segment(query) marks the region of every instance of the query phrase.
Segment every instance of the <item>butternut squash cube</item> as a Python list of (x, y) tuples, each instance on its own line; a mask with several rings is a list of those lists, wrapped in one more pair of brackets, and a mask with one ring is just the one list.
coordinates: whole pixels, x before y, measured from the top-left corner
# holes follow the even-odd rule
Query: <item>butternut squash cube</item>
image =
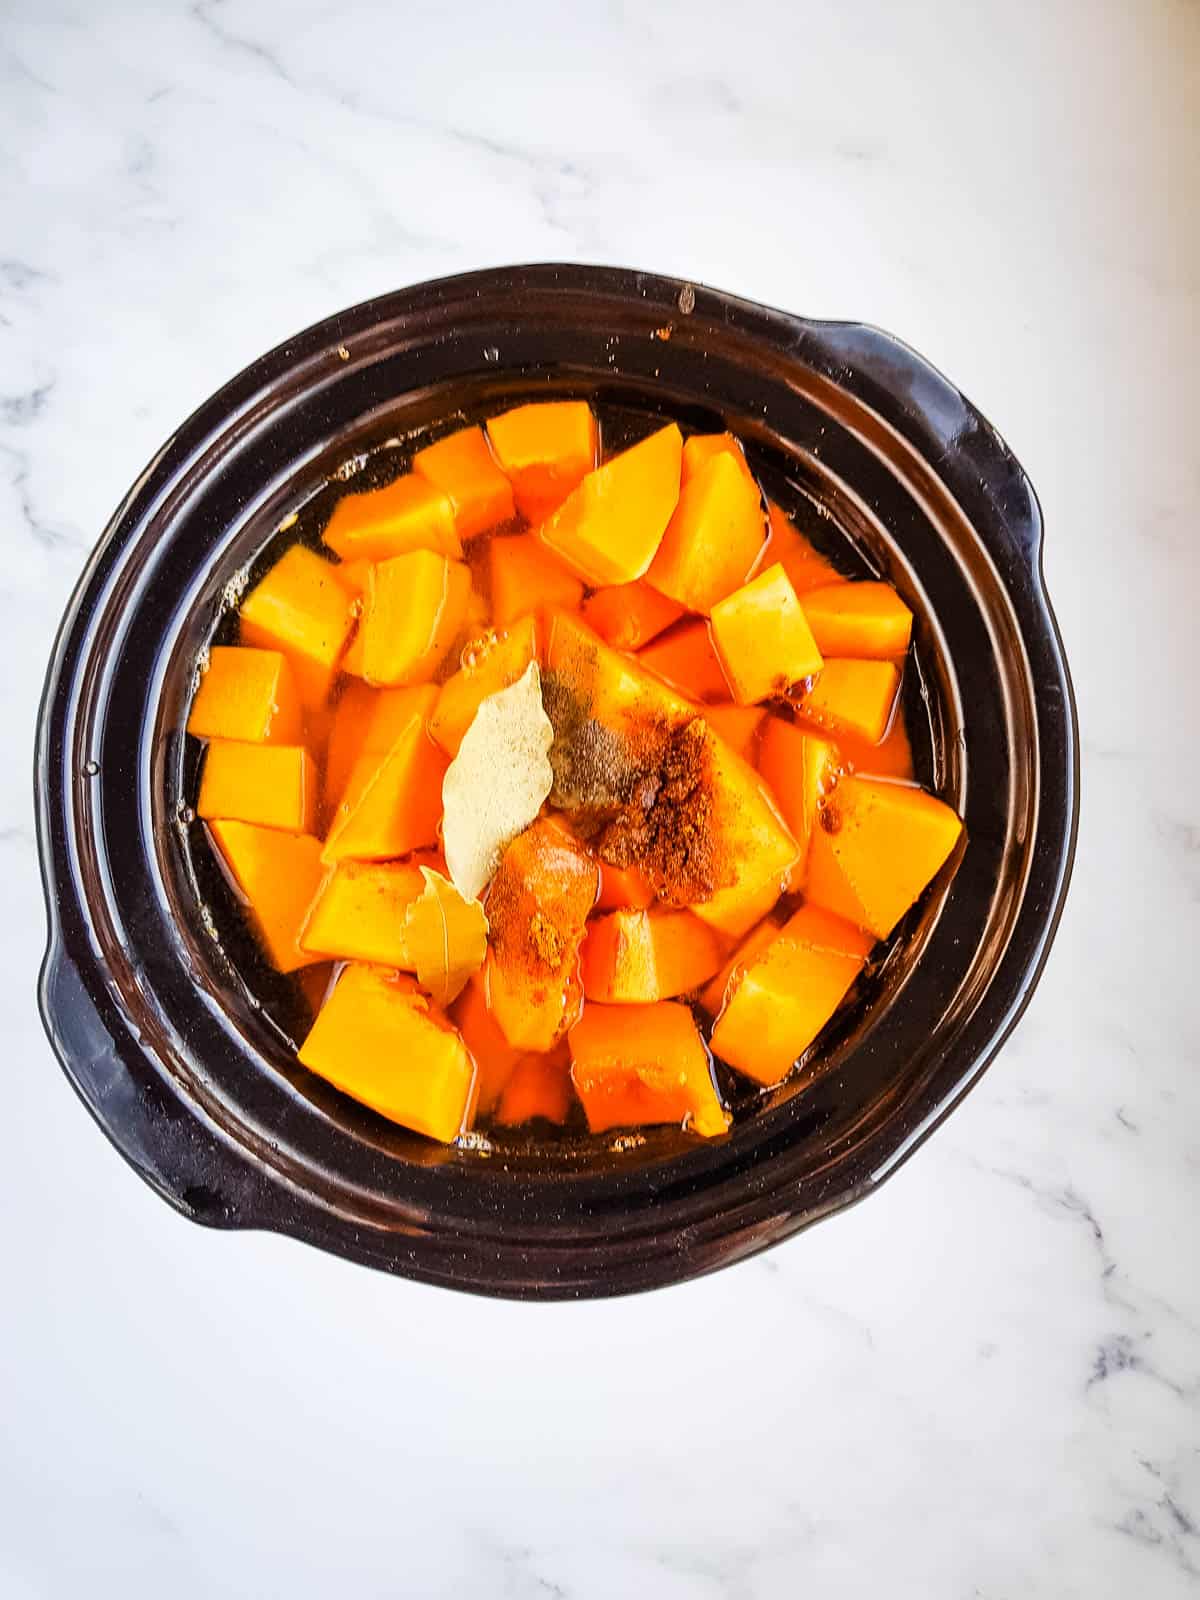
[(202, 818), (238, 820), (299, 833), (310, 833), (316, 818), (319, 778), (316, 765), (304, 747), (246, 743), (219, 739), (210, 741), (205, 754), (196, 813)]
[(424, 682), (432, 676), (461, 632), (471, 592), (470, 571), (465, 565), (428, 550), (415, 550), (372, 566), (363, 600), (363, 615), (355, 648), (346, 664), (373, 685), (398, 686)]
[(496, 460), (511, 482), (517, 511), (535, 525), (551, 514), (596, 464), (599, 443), (597, 421), (586, 401), (550, 401), (521, 405), (488, 420), (487, 433)]
[(680, 493), (677, 506), (646, 575), (649, 583), (687, 609), (708, 615), (716, 603), (744, 584), (760, 553), (767, 532), (758, 489), (745, 469), (745, 464), (722, 450), (686, 483)]
[(596, 909), (601, 911), (625, 909), (644, 910), (654, 904), (656, 898), (654, 890), (645, 875), (636, 867), (618, 868), (600, 860), (598, 864), (600, 877)]
[(373, 967), (353, 964), (345, 969), (298, 1052), (301, 1063), (340, 1089), (392, 1121), (447, 1144), (455, 1140), (470, 1121), (475, 1068), (460, 1035), (410, 979)]
[(456, 529), (454, 509), (448, 496), (422, 476), (408, 472), (381, 488), (341, 496), (323, 533), (323, 541), (347, 563), (377, 562), (418, 549), (427, 549), (455, 559), (462, 557), (462, 546)]
[(591, 920), (581, 951), (581, 974), (586, 1000), (615, 1004), (642, 1003), (668, 999), (698, 989), (721, 965), (721, 945), (711, 928), (686, 910), (619, 910)]
[(700, 1005), (712, 1017), (717, 1017), (723, 1008), (730, 981), (737, 975), (774, 941), (781, 929), (782, 921), (774, 914), (768, 916), (747, 934), (727, 958), (715, 975), (702, 989), (698, 997)]
[(783, 566), (797, 595), (802, 595), (816, 588), (844, 580), (832, 562), (818, 552), (811, 542), (795, 528), (794, 524), (778, 504), (768, 501), (768, 537), (761, 554), (757, 570), (763, 570), (777, 562)]
[(281, 972), (291, 972), (320, 961), (324, 958), (300, 948), (299, 937), (306, 914), (323, 878), (319, 839), (234, 820), (214, 820), (206, 824), (210, 839), (234, 886), (244, 900), (249, 919), (270, 964)]
[(770, 911), (778, 899), (785, 879), (799, 857), (799, 848), (754, 769), (725, 744), (710, 735), (708, 741), (712, 790), (712, 827), (726, 871), (727, 884), (715, 892), (709, 900), (694, 904), (690, 910), (718, 932), (731, 938), (740, 938)]
[(590, 585), (623, 584), (640, 578), (651, 564), (679, 498), (682, 440), (678, 427), (672, 423), (588, 473), (560, 508), (539, 529), (543, 541)]
[(792, 684), (821, 670), (823, 661), (797, 597), (781, 564), (775, 564), (712, 608), (712, 636), (716, 651), (737, 703), (749, 705), (786, 691)]
[(483, 972), (473, 974), (453, 1008), (453, 1018), (476, 1065), (477, 1109), (479, 1116), (490, 1116), (517, 1064), (525, 1055), (523, 1049), (509, 1044), (491, 1012), (487, 1001)]
[(335, 706), (325, 762), (323, 802), (327, 813), (332, 813), (345, 794), (355, 763), (364, 756), (375, 755), (380, 762), (415, 715), (427, 726), (438, 699), (439, 691), (437, 685), (427, 684), (391, 689), (375, 689), (361, 682), (346, 681)]
[(643, 579), (626, 584), (609, 586), (597, 590), (583, 602), (582, 618), (609, 646), (626, 651), (636, 651), (659, 635), (683, 614), (682, 607), (653, 588)]
[(867, 935), (814, 906), (803, 906), (785, 925), (780, 934), (736, 973), (712, 1033), (712, 1052), (763, 1086), (781, 1081), (828, 1022), (859, 975), (873, 942)]
[(329, 873), (310, 909), (299, 943), (306, 952), (334, 959), (365, 961), (396, 969), (414, 970), (405, 934), (406, 909), (423, 891), (424, 881), (418, 867), (408, 863), (371, 863), (344, 861)]
[(450, 757), (454, 757), (483, 699), (517, 682), (531, 663), (538, 658), (538, 631), (535, 617), (525, 617), (508, 628), (489, 632), (469, 642), (463, 652), (461, 669), (442, 684), (429, 724), (430, 734)]
[(598, 889), (598, 868), (563, 826), (544, 818), (531, 824), (505, 851), (487, 893), (486, 908), (490, 924), (490, 945), (485, 969), (486, 995), (494, 1017), (509, 1044), (527, 1050), (549, 1050), (578, 1016), (582, 998), (577, 971), (579, 950)]
[(810, 841), (821, 801), (837, 781), (841, 755), (834, 744), (777, 717), (768, 717), (760, 742), (758, 768), (801, 851), (799, 859), (789, 875), (786, 886), (789, 892), (797, 892), (803, 887)]
[(703, 702), (729, 700), (730, 686), (713, 645), (708, 624), (704, 619), (694, 619), (675, 628), (638, 653), (639, 662), (689, 696)]
[(520, 617), (538, 613), (549, 607), (575, 610), (583, 597), (583, 585), (542, 542), (535, 533), (493, 539), (488, 549), (493, 617), (496, 627), (506, 627)]
[(413, 715), (384, 757), (367, 750), (354, 764), (345, 793), (334, 813), (322, 854), (326, 865), (346, 860), (391, 860), (435, 843), (442, 812), (442, 781), (448, 764), (443, 752), (428, 738), (422, 717)]
[(874, 746), (883, 739), (892, 716), (901, 679), (900, 669), (891, 661), (832, 659), (826, 661), (815, 681), (798, 702), (804, 717), (839, 734), (850, 734)]
[(757, 706), (745, 707), (722, 703), (704, 706), (703, 715), (710, 728), (740, 756), (752, 764), (758, 736), (766, 713), (764, 708)]
[(193, 700), (187, 724), (187, 732), (199, 738), (218, 738), (248, 742), (268, 742), (286, 745), (300, 743), (302, 726), (300, 702), (288, 661), (282, 652), (241, 647), (213, 646)]
[(726, 1132), (730, 1119), (720, 1101), (713, 1078), (710, 1059), (688, 1006), (663, 1001), (639, 1006), (611, 1006), (589, 1003), (568, 1035), (574, 1086), (592, 1131), (657, 1124), (676, 1124), (707, 1138)]
[(860, 582), (838, 582), (809, 590), (803, 598), (803, 609), (819, 649), (828, 657), (868, 659), (891, 659), (903, 656), (910, 642), (913, 614), (890, 585), (882, 582), (864, 581)]
[(475, 426), (462, 429), (419, 451), (413, 458), (413, 470), (447, 495), (452, 503), (458, 537), (465, 543), (489, 529), (510, 521), (515, 514), (512, 485), (492, 456), (482, 429)]
[(758, 487), (748, 466), (742, 445), (733, 434), (723, 433), (690, 435), (683, 443), (681, 482), (685, 485), (702, 471), (717, 455), (728, 454), (758, 493)]
[(243, 601), (240, 610), (240, 638), (244, 645), (283, 652), (289, 659), (302, 704), (307, 708), (320, 708), (325, 702), (338, 664), (354, 626), (350, 597), (334, 575), (334, 567), (306, 548), (296, 544), (287, 550)]
[(525, 1053), (517, 1063), (502, 1092), (496, 1109), (495, 1120), (499, 1126), (517, 1126), (538, 1118), (561, 1126), (567, 1119), (573, 1098), (571, 1082), (571, 1063), (565, 1040), (550, 1053)]
[(634, 722), (659, 719), (675, 723), (687, 721), (696, 714), (695, 706), (646, 669), (636, 659), (608, 647), (577, 618), (556, 611), (549, 620), (546, 654), (546, 678), (551, 681), (550, 693), (564, 693), (591, 716), (616, 731)]
[(948, 805), (917, 787), (881, 779), (844, 776), (824, 806), (812, 839), (807, 894), (811, 902), (855, 923), (885, 939), (949, 858), (962, 832), (962, 822)]

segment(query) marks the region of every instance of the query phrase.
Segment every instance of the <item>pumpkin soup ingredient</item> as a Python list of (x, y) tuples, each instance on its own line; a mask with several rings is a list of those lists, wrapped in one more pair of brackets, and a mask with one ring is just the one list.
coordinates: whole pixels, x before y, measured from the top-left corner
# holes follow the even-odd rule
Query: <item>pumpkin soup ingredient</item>
[(835, 583), (806, 591), (803, 600), (804, 612), (819, 648), (825, 656), (867, 659), (892, 659), (904, 656), (911, 638), (912, 613), (889, 584), (875, 581)]
[(347, 563), (373, 563), (418, 549), (428, 549), (456, 559), (463, 555), (451, 501), (441, 490), (414, 473), (406, 473), (382, 488), (344, 494), (337, 502), (323, 533), (323, 542)]
[(300, 743), (301, 709), (295, 682), (286, 656), (281, 651), (240, 647), (214, 646), (210, 651), (188, 717), (187, 732), (201, 738), (275, 743), (285, 745)]
[(451, 757), (455, 756), (483, 700), (518, 681), (538, 655), (538, 631), (536, 619), (529, 615), (506, 629), (491, 630), (469, 641), (462, 653), (460, 669), (441, 686), (429, 725), (430, 734)]
[(304, 918), (321, 882), (320, 841), (311, 835), (296, 834), (235, 820), (212, 820), (208, 825), (209, 835), (224, 866), (247, 907), (254, 930), (270, 964), (281, 972), (290, 972), (323, 959), (301, 948), (299, 940)]
[(511, 482), (517, 510), (532, 523), (538, 523), (554, 511), (587, 473), (596, 466), (599, 442), (596, 418), (585, 401), (551, 401), (521, 405), (488, 420), (487, 432), (495, 458)]
[(664, 1001), (638, 1006), (607, 1006), (590, 1002), (568, 1035), (574, 1085), (592, 1132), (650, 1124), (684, 1124), (689, 1130), (707, 1138), (726, 1132), (730, 1120), (718, 1097), (707, 1052), (689, 1008), (681, 1004)]
[(301, 947), (313, 956), (370, 962), (391, 968), (414, 970), (406, 933), (406, 919), (409, 907), (423, 891), (424, 883), (419, 868), (407, 862), (370, 862), (342, 861), (326, 877), (308, 913), (300, 939)]
[(492, 456), (481, 427), (475, 426), (462, 429), (417, 452), (412, 461), (413, 471), (446, 494), (452, 503), (458, 537), (465, 542), (493, 527), (511, 520), (515, 513), (512, 485)]
[(739, 975), (777, 936), (783, 923), (776, 912), (755, 926), (735, 948), (709, 982), (702, 988), (698, 997), (701, 1007), (714, 1019), (723, 1008), (731, 979)]
[(874, 746), (882, 740), (889, 725), (900, 684), (900, 670), (892, 661), (829, 659), (816, 679), (799, 698), (799, 708), (804, 716), (838, 734), (847, 732)]
[(553, 774), (548, 755), (554, 732), (543, 708), (538, 665), (532, 660), (516, 683), (483, 699), (445, 775), (442, 786), (443, 842), (450, 878), (465, 897), (477, 897), (494, 873), (504, 850), (536, 817), (552, 788)]
[(316, 765), (304, 747), (246, 743), (220, 739), (210, 741), (205, 756), (196, 811), (204, 819), (234, 819), (301, 833), (311, 832), (315, 820), (320, 778)]
[(820, 671), (823, 661), (797, 596), (781, 564), (775, 564), (715, 605), (712, 612), (712, 636), (715, 650), (739, 704), (752, 704), (785, 692), (791, 685)]
[(474, 1065), (462, 1039), (411, 979), (376, 967), (352, 965), (345, 969), (298, 1052), (301, 1063), (388, 1119), (443, 1142), (452, 1142), (463, 1131), (471, 1115)]
[(629, 583), (596, 589), (583, 603), (582, 614), (584, 619), (606, 643), (619, 650), (636, 651), (659, 635), (683, 614), (682, 607), (657, 591), (642, 579)]
[(688, 911), (664, 909), (647, 910), (618, 910), (591, 920), (581, 953), (581, 974), (586, 1000), (608, 1003), (628, 1003), (666, 1000), (698, 989), (721, 965), (721, 945), (711, 929)]
[(695, 619), (674, 628), (639, 653), (641, 663), (680, 690), (703, 702), (728, 701), (730, 686), (712, 643), (708, 624), (702, 619)]
[(710, 728), (734, 750), (743, 759), (752, 763), (761, 725), (766, 714), (764, 708), (757, 706), (745, 707), (723, 704), (705, 705), (703, 715)]
[(495, 1119), (500, 1126), (516, 1126), (538, 1118), (561, 1126), (567, 1119), (572, 1102), (571, 1067), (569, 1054), (564, 1041), (550, 1053), (526, 1053), (518, 1061), (499, 1098)]
[(828, 1022), (858, 976), (873, 943), (869, 936), (826, 912), (807, 904), (790, 918), (776, 938), (735, 973), (712, 1033), (712, 1048), (718, 1056), (760, 1084), (770, 1085), (782, 1080)]
[(554, 607), (572, 610), (578, 607), (583, 594), (583, 584), (534, 533), (492, 539), (488, 549), (493, 616), (497, 627), (507, 626), (518, 618)]
[(640, 578), (651, 564), (679, 498), (682, 440), (678, 426), (672, 423), (588, 473), (560, 508), (543, 525), (539, 533), (546, 544), (591, 585), (622, 584)]
[(374, 689), (362, 682), (348, 679), (343, 682), (336, 702), (326, 754), (323, 798), (326, 811), (332, 813), (344, 796), (355, 764), (365, 756), (376, 756), (381, 761), (414, 716), (426, 726), (438, 697), (436, 685), (420, 685), (389, 689)]
[(597, 864), (558, 821), (543, 818), (526, 829), (505, 850), (484, 901), (491, 928), (486, 970), (486, 995), (494, 1017), (509, 1044), (528, 1050), (549, 1050), (577, 1018), (583, 999), (577, 972), (579, 949), (598, 889)]
[(452, 1017), (476, 1065), (477, 1110), (480, 1116), (490, 1116), (494, 1111), (504, 1087), (518, 1062), (527, 1052), (509, 1044), (494, 1017), (487, 1001), (484, 972), (481, 970), (470, 977), (453, 1009)]
[(758, 489), (743, 467), (728, 453), (722, 450), (686, 483), (679, 495), (678, 503), (646, 576), (649, 583), (687, 609), (706, 614), (719, 601), (743, 584), (757, 559), (765, 538), (765, 524)]
[(420, 986), (444, 1007), (459, 995), (469, 978), (482, 966), (487, 950), (488, 921), (479, 900), (465, 898), (443, 875), (423, 865), (419, 870), (424, 886), (422, 892), (407, 907), (404, 932), (405, 942)]
[(422, 548), (371, 566), (362, 600), (362, 618), (357, 636), (344, 664), (372, 685), (397, 686), (423, 682), (433, 675), (463, 627), (471, 592), (470, 571), (464, 564)]
[(726, 454), (734, 461), (758, 495), (758, 487), (747, 463), (741, 443), (730, 433), (725, 433), (691, 435), (684, 442), (682, 461), (681, 482), (686, 484), (703, 470), (717, 455)]
[(758, 768), (798, 846), (799, 857), (788, 878), (787, 887), (790, 892), (799, 892), (803, 886), (810, 841), (821, 802), (837, 780), (841, 755), (834, 744), (772, 715), (767, 720), (760, 739)]
[(301, 545), (295, 545), (287, 550), (243, 601), (240, 608), (240, 642), (249, 646), (282, 651), (289, 660), (302, 704), (310, 709), (324, 705), (338, 664), (354, 626), (350, 597), (334, 576), (332, 565)]
[(367, 750), (359, 758), (351, 772), (344, 795), (334, 812), (321, 858), (329, 865), (345, 859), (391, 860), (435, 843), (442, 810), (439, 790), (446, 767), (444, 753), (427, 738), (423, 717), (413, 714), (385, 754)]
[(911, 785), (847, 775), (823, 805), (811, 845), (807, 891), (809, 900), (863, 927), (878, 938), (886, 938), (950, 856), (962, 832), (962, 822), (947, 804)]
[(774, 502), (768, 502), (768, 537), (760, 556), (756, 570), (763, 570), (777, 562), (782, 564), (796, 593), (802, 595), (815, 588), (843, 580), (834, 565), (814, 547), (811, 541), (799, 532), (782, 508)]

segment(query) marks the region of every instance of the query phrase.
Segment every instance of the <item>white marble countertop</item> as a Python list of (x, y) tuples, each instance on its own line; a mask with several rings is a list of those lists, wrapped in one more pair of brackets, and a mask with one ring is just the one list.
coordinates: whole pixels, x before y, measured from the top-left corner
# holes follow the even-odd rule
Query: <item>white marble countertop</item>
[[(1200, 483), (1200, 10), (1186, 0), (1117, 4), (646, 4), (444, 6), (256, 0), (12, 0), (0, 9), (0, 845), (8, 910), (0, 925), (6, 1088), (0, 1122), (0, 1244), (7, 1282), (0, 1336), (0, 1592), (9, 1600), (88, 1596), (720, 1597), (889, 1595), (933, 1600), (1195, 1595), (1200, 1587), (1200, 795), (1195, 654)], [(952, 376), (1004, 432), (1039, 488), (1047, 520), (1047, 574), (1074, 670), (1083, 732), (1083, 813), (1075, 883), (1048, 971), (1021, 1028), (965, 1105), (876, 1198), (761, 1258), (687, 1287), (615, 1303), (540, 1307), (487, 1303), (384, 1278), (271, 1236), (208, 1233), (169, 1212), (117, 1159), (77, 1103), (45, 1045), (33, 1003), (43, 924), (28, 770), (37, 694), (56, 622), (86, 554), (124, 489), (179, 419), (254, 355), (334, 309), (400, 284), (484, 264), (536, 258), (621, 262), (676, 273), (806, 313), (872, 321), (901, 334)]]

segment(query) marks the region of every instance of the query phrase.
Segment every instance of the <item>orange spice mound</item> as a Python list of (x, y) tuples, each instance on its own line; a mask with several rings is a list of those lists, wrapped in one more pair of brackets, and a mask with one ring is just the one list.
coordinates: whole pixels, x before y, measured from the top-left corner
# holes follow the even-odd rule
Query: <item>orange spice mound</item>
[(655, 726), (641, 744), (636, 774), (621, 809), (602, 828), (592, 844), (602, 860), (616, 868), (638, 867), (645, 873), (660, 900), (673, 907), (703, 902), (730, 880), (727, 864), (722, 861), (714, 821), (712, 786), (707, 729), (700, 717), (680, 727)]

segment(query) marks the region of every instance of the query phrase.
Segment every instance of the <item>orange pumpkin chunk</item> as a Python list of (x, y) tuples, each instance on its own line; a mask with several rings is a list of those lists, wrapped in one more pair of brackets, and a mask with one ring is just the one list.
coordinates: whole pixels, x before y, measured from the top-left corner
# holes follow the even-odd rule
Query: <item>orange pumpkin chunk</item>
[(200, 738), (220, 738), (248, 742), (270, 742), (284, 745), (301, 743), (301, 707), (289, 663), (283, 652), (242, 647), (213, 646), (188, 715), (187, 732)]
[(803, 609), (819, 649), (826, 656), (865, 659), (887, 659), (903, 656), (911, 640), (912, 613), (891, 586), (881, 582), (852, 582), (839, 582), (809, 590), (804, 596)]
[(581, 973), (586, 1000), (621, 1004), (664, 1000), (693, 991), (711, 977), (721, 963), (721, 946), (713, 930), (686, 910), (619, 910), (591, 920), (581, 953)]
[(757, 738), (766, 713), (763, 707), (755, 706), (744, 707), (726, 704), (704, 706), (703, 715), (710, 728), (742, 758), (752, 763)]
[(428, 739), (422, 718), (417, 714), (411, 718), (384, 757), (373, 751), (365, 751), (354, 765), (344, 796), (336, 808), (321, 857), (329, 865), (347, 859), (390, 860), (435, 843), (442, 810), (441, 787), (447, 764), (444, 753)]
[(820, 554), (807, 538), (799, 532), (780, 506), (773, 502), (768, 502), (768, 537), (758, 564), (759, 571), (776, 563), (782, 564), (796, 593), (801, 595), (815, 588), (843, 580), (832, 562)]
[(770, 915), (751, 930), (728, 957), (714, 976), (700, 991), (698, 999), (703, 1009), (714, 1018), (720, 1013), (724, 1004), (730, 981), (758, 956), (778, 936), (782, 923), (776, 915)]
[(689, 436), (683, 444), (681, 480), (684, 485), (700, 473), (717, 455), (726, 454), (734, 461), (758, 495), (758, 487), (749, 469), (741, 443), (731, 433), (720, 433)]
[(878, 938), (886, 938), (951, 855), (962, 832), (962, 822), (948, 805), (916, 787), (882, 780), (847, 775), (823, 806), (819, 827), (814, 830), (810, 855), (807, 894), (811, 901), (867, 929)]
[(789, 875), (786, 886), (789, 892), (797, 892), (803, 887), (810, 841), (822, 799), (836, 780), (841, 756), (836, 746), (777, 717), (768, 717), (760, 742), (758, 767), (799, 847), (801, 857)]
[(708, 623), (701, 619), (695, 619), (674, 629), (639, 653), (639, 660), (652, 671), (684, 692), (702, 701), (721, 701), (729, 699), (730, 687), (713, 645)]
[(202, 818), (239, 820), (300, 833), (308, 833), (315, 822), (319, 775), (315, 764), (304, 747), (245, 743), (228, 740), (212, 740), (205, 754), (196, 813)]
[(726, 871), (726, 886), (719, 888), (710, 899), (692, 905), (693, 913), (720, 933), (739, 938), (772, 909), (781, 892), (783, 882), (799, 856), (799, 848), (754, 769), (710, 733), (708, 740), (712, 793), (712, 827)]
[(596, 910), (645, 909), (652, 905), (656, 898), (653, 888), (643, 873), (637, 867), (619, 868), (602, 861), (599, 864), (600, 882)]
[(349, 596), (334, 575), (334, 567), (309, 550), (296, 544), (286, 552), (243, 601), (240, 610), (240, 635), (243, 645), (281, 651), (288, 657), (303, 706), (314, 708), (324, 705), (336, 669), (354, 625)]
[(679, 498), (682, 440), (678, 426), (670, 424), (586, 475), (575, 490), (540, 530), (542, 539), (573, 569), (591, 585), (622, 584), (640, 578), (651, 564)]
[(837, 734), (849, 733), (874, 746), (882, 740), (889, 725), (900, 684), (901, 670), (891, 661), (827, 660), (814, 683), (802, 696), (798, 705), (804, 716)]
[(421, 894), (425, 884), (418, 867), (407, 863), (370, 863), (343, 861), (328, 875), (309, 912), (300, 942), (304, 951), (329, 958), (365, 961), (393, 968), (414, 970), (404, 930), (407, 907)]
[(251, 922), (269, 962), (280, 972), (290, 972), (323, 959), (300, 948), (299, 935), (307, 912), (322, 880), (319, 839), (234, 820), (214, 820), (207, 825), (210, 838), (232, 881), (245, 902)]
[(454, 1004), (452, 1016), (476, 1064), (478, 1112), (481, 1116), (491, 1115), (510, 1076), (525, 1053), (521, 1048), (510, 1046), (488, 1006), (483, 972), (472, 975), (462, 994)]
[(520, 617), (552, 607), (573, 610), (577, 608), (583, 595), (583, 585), (533, 533), (494, 539), (489, 546), (489, 558), (493, 616), (497, 627), (505, 627)]
[(592, 1131), (657, 1124), (683, 1124), (702, 1137), (725, 1133), (730, 1120), (718, 1097), (707, 1052), (689, 1009), (685, 1005), (664, 1001), (638, 1006), (607, 1006), (590, 1002), (568, 1036), (574, 1086)]
[(491, 927), (490, 944), (485, 971), (486, 994), (496, 1021), (509, 1044), (528, 1050), (549, 1050), (578, 1016), (582, 998), (577, 972), (579, 950), (598, 887), (598, 868), (565, 828), (552, 821), (540, 819), (524, 831), (505, 851), (487, 893), (486, 908)]
[(550, 618), (546, 651), (547, 677), (602, 723), (619, 730), (634, 722), (657, 719), (675, 723), (687, 720), (696, 713), (693, 705), (640, 665), (639, 661), (607, 646), (576, 618), (557, 612)]
[(409, 472), (382, 488), (341, 496), (322, 535), (324, 543), (337, 553), (344, 563), (377, 562), (417, 549), (428, 549), (456, 559), (463, 554), (451, 502), (443, 492), (418, 475)]
[(564, 1041), (550, 1053), (529, 1053), (521, 1057), (503, 1089), (496, 1111), (495, 1121), (502, 1126), (514, 1126), (540, 1119), (559, 1125), (566, 1121), (572, 1101), (569, 1055)]
[(740, 704), (751, 704), (787, 690), (792, 684), (821, 670), (822, 659), (796, 594), (781, 564), (775, 564), (716, 605), (712, 612), (712, 636), (716, 652), (736, 699)]
[(345, 969), (299, 1051), (299, 1060), (308, 1068), (390, 1120), (445, 1143), (455, 1140), (469, 1122), (475, 1068), (461, 1037), (411, 980), (375, 967), (352, 965)]
[(428, 550), (415, 550), (372, 566), (363, 602), (363, 615), (357, 640), (345, 664), (373, 685), (398, 686), (422, 682), (433, 675), (462, 629), (471, 593), (470, 572), (465, 565)]
[(461, 668), (441, 686), (429, 726), (430, 733), (450, 757), (455, 755), (483, 700), (518, 681), (532, 661), (538, 658), (537, 622), (533, 617), (526, 617), (509, 628), (473, 640), (464, 648)]
[(719, 452), (680, 491), (678, 505), (647, 573), (647, 582), (689, 610), (708, 614), (715, 604), (743, 584), (758, 557), (765, 538), (765, 524), (757, 486), (738, 462), (726, 452)]
[(711, 1036), (713, 1053), (759, 1083), (769, 1086), (783, 1079), (828, 1022), (860, 973), (873, 942), (864, 933), (815, 907), (805, 905), (788, 921), (775, 939), (736, 972)]
[(638, 650), (660, 634), (682, 615), (682, 607), (657, 591), (642, 579), (635, 582), (598, 589), (583, 602), (582, 616), (604, 641), (615, 648), (628, 651)]
[(598, 425), (589, 405), (584, 401), (552, 401), (521, 405), (488, 420), (487, 432), (496, 460), (511, 481), (517, 510), (533, 524), (550, 515), (596, 464), (598, 449)]
[(355, 762), (367, 755), (376, 755), (381, 762), (414, 715), (426, 725), (438, 698), (438, 687), (429, 684), (390, 689), (374, 689), (360, 682), (346, 681), (336, 703), (326, 756), (323, 801), (327, 812), (332, 812), (344, 796)]
[(460, 539), (465, 542), (491, 528), (511, 520), (515, 514), (512, 486), (492, 456), (482, 429), (475, 426), (462, 429), (419, 451), (413, 458), (413, 471), (447, 495), (453, 505), (456, 529)]

